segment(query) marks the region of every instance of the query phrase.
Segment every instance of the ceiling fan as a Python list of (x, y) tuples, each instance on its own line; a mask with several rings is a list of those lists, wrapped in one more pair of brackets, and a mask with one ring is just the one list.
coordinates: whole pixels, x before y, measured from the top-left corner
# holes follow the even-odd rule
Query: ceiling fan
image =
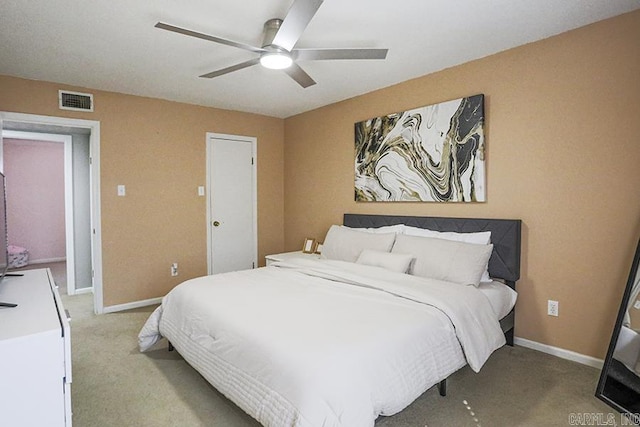
[(295, 0), (284, 19), (270, 19), (264, 25), (264, 36), (262, 47), (257, 47), (159, 22), (154, 26), (157, 28), (226, 45), (250, 51), (259, 54), (259, 57), (228, 67), (199, 76), (205, 78), (212, 78), (243, 69), (260, 63), (264, 67), (274, 69), (282, 69), (304, 89), (317, 83), (295, 62), (301, 60), (356, 60), (385, 59), (389, 49), (294, 49), (295, 45), (324, 0)]

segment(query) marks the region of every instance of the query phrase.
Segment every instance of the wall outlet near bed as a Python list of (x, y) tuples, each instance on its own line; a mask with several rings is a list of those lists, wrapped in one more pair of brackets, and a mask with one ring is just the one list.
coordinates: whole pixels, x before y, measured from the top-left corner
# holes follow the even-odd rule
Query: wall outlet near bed
[(550, 300), (548, 300), (548, 315), (557, 317), (559, 314), (559, 305), (558, 301)]
[(176, 277), (174, 276), (178, 276), (178, 265), (177, 263), (173, 263), (171, 266), (171, 276)]

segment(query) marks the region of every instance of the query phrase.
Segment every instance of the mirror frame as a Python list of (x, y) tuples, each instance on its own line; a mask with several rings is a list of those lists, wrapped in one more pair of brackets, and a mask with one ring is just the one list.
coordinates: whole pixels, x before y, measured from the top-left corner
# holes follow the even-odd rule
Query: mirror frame
[(627, 416), (635, 424), (640, 425), (640, 414), (631, 412), (604, 394), (604, 389), (609, 370), (612, 363), (613, 354), (617, 344), (622, 325), (629, 302), (632, 290), (637, 274), (639, 274), (638, 268), (640, 263), (640, 240), (638, 242), (628, 278), (626, 287), (623, 294), (622, 300), (607, 353), (596, 390), (595, 396), (610, 406)]

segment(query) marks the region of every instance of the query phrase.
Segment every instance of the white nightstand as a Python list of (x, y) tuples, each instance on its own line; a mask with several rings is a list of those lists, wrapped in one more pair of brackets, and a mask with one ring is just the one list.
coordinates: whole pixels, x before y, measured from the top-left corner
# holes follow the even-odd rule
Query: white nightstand
[(301, 251), (296, 251), (294, 252), (289, 252), (277, 254), (267, 255), (265, 258), (266, 262), (266, 266), (269, 266), (272, 262), (283, 261), (289, 259), (296, 258), (319, 259), (321, 254), (314, 254), (304, 253)]

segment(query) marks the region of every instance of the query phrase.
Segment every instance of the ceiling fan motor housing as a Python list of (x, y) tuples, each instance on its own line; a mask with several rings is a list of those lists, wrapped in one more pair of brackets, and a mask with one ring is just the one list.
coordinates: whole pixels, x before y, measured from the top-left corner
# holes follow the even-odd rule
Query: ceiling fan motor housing
[(283, 20), (276, 18), (267, 21), (264, 25), (264, 37), (263, 41), (262, 48), (271, 50), (272, 49), (276, 51), (283, 51), (286, 50), (278, 46), (272, 44), (275, 37), (282, 24)]

